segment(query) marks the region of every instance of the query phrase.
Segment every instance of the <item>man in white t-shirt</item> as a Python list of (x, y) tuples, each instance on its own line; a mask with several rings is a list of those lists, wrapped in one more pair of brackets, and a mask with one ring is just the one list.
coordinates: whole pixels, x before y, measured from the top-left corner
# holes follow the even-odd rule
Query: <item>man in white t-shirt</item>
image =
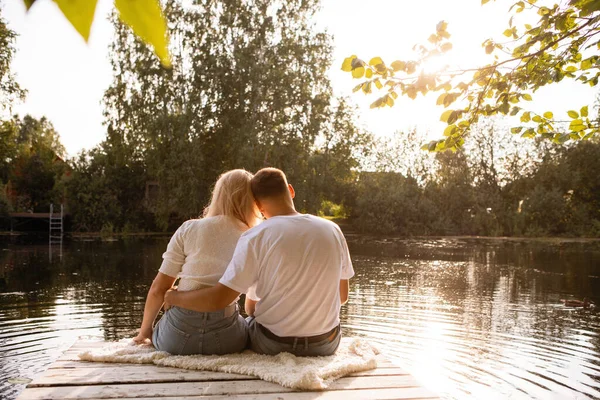
[(249, 330), (251, 349), (264, 354), (275, 354), (285, 351), (301, 356), (333, 355), (341, 338), (339, 314), (340, 306), (347, 301), (349, 285), (348, 281), (354, 274), (345, 238), (337, 225), (324, 219), (296, 212), (293, 202), (294, 190), (288, 183), (283, 172), (273, 168), (265, 168), (256, 173), (251, 183), (257, 206), (268, 220), (244, 233), (240, 238), (229, 266), (217, 285), (211, 288), (185, 292), (169, 291), (164, 299), (168, 304), (203, 312), (222, 309), (235, 300), (240, 293), (246, 293), (246, 310), (249, 315)]

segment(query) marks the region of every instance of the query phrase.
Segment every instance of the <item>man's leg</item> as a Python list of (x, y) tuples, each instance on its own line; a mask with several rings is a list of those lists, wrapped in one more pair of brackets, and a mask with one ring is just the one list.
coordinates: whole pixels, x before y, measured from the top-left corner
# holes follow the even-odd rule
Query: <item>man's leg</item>
[(250, 317), (246, 320), (250, 323), (248, 327), (249, 331), (250, 349), (260, 354), (275, 355), (284, 352), (288, 352), (298, 356), (325, 356), (334, 354), (338, 347), (341, 339), (341, 332), (338, 328), (336, 335), (331, 340), (327, 339), (319, 342), (312, 343), (308, 343), (300, 337), (295, 344), (280, 343), (265, 336), (258, 324), (253, 318)]

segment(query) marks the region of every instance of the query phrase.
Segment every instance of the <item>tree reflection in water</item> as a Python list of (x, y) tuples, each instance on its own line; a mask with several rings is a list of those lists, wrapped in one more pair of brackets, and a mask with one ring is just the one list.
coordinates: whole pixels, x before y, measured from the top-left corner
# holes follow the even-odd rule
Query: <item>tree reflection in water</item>
[[(600, 309), (568, 309), (559, 302), (561, 298), (589, 298), (600, 304), (600, 242), (472, 239), (388, 239), (348, 235), (357, 277), (351, 281), (350, 303), (341, 310), (346, 335), (364, 336), (379, 344), (389, 357), (410, 371), (432, 389), (447, 398), (568, 397), (600, 397)], [(158, 268), (169, 237), (112, 241), (93, 240), (65, 242), (62, 260), (54, 256), (50, 262), (48, 246), (4, 242), (0, 259), (0, 398), (14, 398), (23, 385), (9, 384), (5, 378), (32, 377), (43, 370), (79, 336), (92, 336), (112, 340), (130, 336), (140, 323), (145, 295)]]

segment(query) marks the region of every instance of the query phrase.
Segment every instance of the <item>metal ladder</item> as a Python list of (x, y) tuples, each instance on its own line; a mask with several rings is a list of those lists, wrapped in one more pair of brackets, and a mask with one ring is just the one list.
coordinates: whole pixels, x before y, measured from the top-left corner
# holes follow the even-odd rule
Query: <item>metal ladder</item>
[(50, 205), (49, 222), (49, 254), (50, 262), (52, 259), (52, 245), (59, 245), (59, 257), (61, 261), (62, 259), (63, 230), (64, 207), (61, 203), (60, 214), (54, 212), (54, 206), (53, 204)]

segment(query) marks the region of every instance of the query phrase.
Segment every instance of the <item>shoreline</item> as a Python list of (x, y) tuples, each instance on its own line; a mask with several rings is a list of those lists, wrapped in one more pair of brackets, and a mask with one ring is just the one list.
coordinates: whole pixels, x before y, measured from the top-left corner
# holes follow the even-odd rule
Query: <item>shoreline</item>
[[(540, 237), (512, 236), (481, 236), (459, 235), (441, 235), (419, 236), (382, 235), (357, 232), (353, 230), (344, 233), (348, 238), (361, 237), (376, 240), (392, 241), (401, 240), (462, 240), (518, 242), (574, 243), (587, 243), (600, 242), (600, 238), (596, 237), (566, 237), (558, 236)], [(75, 239), (95, 238), (102, 239), (120, 239), (130, 237), (166, 237), (171, 236), (174, 232), (146, 232), (114, 233), (108, 234), (100, 232), (65, 232), (65, 236)], [(0, 237), (39, 236), (39, 237), (48, 235), (48, 233), (43, 231), (31, 232), (20, 232), (0, 231)]]

